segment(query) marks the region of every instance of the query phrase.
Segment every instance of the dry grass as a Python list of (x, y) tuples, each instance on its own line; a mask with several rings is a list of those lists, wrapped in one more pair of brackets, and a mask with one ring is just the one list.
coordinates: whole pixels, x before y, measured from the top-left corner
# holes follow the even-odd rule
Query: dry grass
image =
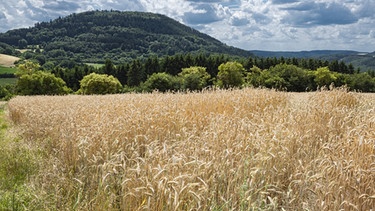
[(301, 99), (294, 94), (256, 89), (225, 90), (186, 94), (134, 94), (94, 96), (17, 97), (8, 102), (9, 116), (26, 142), (42, 150), (45, 155), (38, 174), (29, 180), (35, 194), (34, 204), (38, 204), (38, 209), (77, 210), (279, 210), (368, 210), (375, 207), (375, 97), (338, 89), (305, 94)]
[(13, 64), (20, 59), (20, 58), (4, 54), (0, 54), (0, 65), (3, 66), (8, 67), (12, 67), (16, 66)]

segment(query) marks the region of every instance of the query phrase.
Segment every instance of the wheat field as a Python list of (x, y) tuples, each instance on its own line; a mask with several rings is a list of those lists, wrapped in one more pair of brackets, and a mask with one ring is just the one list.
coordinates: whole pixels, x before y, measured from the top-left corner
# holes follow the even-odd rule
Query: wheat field
[(0, 54), (0, 65), (7, 67), (12, 67), (16, 66), (13, 64), (21, 58), (19, 58), (17, 57), (4, 54)]
[(349, 92), (344, 89), (324, 90), (316, 92), (299, 94), (260, 89), (245, 88), (240, 90), (207, 90), (200, 93), (170, 93), (130, 94), (95, 96), (56, 96), (16, 97), (8, 102), (8, 115), (13, 124), (13, 129), (28, 146), (38, 149), (43, 156), (38, 165), (38, 171), (28, 179), (30, 189), (35, 195), (32, 209), (55, 210), (345, 210), (369, 210), (375, 208), (375, 95)]

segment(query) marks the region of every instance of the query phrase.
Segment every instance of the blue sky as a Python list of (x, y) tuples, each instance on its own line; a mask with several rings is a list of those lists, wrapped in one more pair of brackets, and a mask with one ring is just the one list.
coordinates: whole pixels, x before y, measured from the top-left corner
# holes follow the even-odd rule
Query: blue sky
[(32, 26), (37, 22), (46, 21), (71, 14), (91, 10), (101, 10), (144, 11), (164, 14), (213, 37), (229, 45), (239, 47), (243, 49), (252, 50), (291, 51), (332, 49), (330, 50), (354, 50), (366, 52), (375, 52), (375, 0), (225, 0), (221, 1), (217, 0), (77, 0), (0, 0), (0, 33), (11, 29)]

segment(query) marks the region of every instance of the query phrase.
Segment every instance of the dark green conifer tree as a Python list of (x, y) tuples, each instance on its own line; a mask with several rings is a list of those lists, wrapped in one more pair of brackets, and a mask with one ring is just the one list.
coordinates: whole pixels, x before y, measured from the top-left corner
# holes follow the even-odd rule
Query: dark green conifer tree
[(139, 59), (134, 59), (130, 65), (129, 70), (127, 74), (127, 85), (128, 85), (132, 87), (140, 85), (140, 83), (144, 81), (145, 79), (145, 73), (144, 68)]

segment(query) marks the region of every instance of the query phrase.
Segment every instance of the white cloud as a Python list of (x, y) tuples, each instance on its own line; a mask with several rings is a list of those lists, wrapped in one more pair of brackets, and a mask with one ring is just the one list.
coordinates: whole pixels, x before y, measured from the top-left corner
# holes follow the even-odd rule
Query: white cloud
[(375, 38), (375, 30), (370, 30), (368, 37), (368, 38), (373, 39)]
[(323, 25), (334, 25), (338, 24), (342, 25), (354, 23), (358, 20), (356, 16), (352, 13), (348, 7), (338, 3), (332, 2), (333, 3), (326, 2), (324, 3), (310, 2), (307, 1), (302, 3), (288, 7), (284, 8), (288, 13), (283, 20), (285, 23), (293, 25), (299, 27), (307, 27)]
[(149, 0), (139, 0), (145, 11), (163, 14), (180, 21), (182, 20), (185, 12), (189, 12), (196, 11), (192, 5), (188, 2), (187, 1), (175, 0), (165, 0), (161, 1)]
[(164, 14), (214, 37), (229, 45), (240, 47), (244, 49), (275, 50), (302, 50), (325, 49), (350, 49), (364, 51), (375, 51), (371, 46), (375, 46), (374, 36), (375, 20), (375, 14), (373, 10), (375, 6), (375, 1), (371, 0), (236, 0), (165, 0), (161, 1), (149, 0), (22, 0), (13, 1), (0, 0), (0, 32), (15, 28), (28, 27), (40, 21), (48, 21), (57, 17), (89, 10), (97, 10), (109, 9), (129, 11), (146, 11)]
[(236, 26), (241, 26), (246, 25), (250, 23), (250, 20), (251, 16), (250, 16), (246, 13), (242, 11), (235, 11), (231, 17), (230, 17), (229, 21), (231, 25)]
[(198, 4), (200, 5), (193, 8), (195, 9), (191, 12), (185, 12), (184, 15), (184, 21), (188, 24), (196, 25), (201, 24), (207, 24), (221, 20), (222, 20), (222, 15), (221, 17), (218, 8), (211, 4)]

